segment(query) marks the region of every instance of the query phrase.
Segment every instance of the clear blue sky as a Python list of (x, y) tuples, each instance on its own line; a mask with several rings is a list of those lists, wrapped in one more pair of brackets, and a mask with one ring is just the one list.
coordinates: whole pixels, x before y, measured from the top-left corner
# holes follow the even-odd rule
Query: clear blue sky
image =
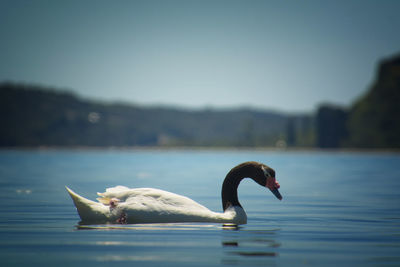
[(366, 90), (374, 78), (376, 65), (379, 60), (400, 52), (400, 1), (351, 1), (254, 1), (194, 1), (190, 0), (180, 1), (41, 1), (0, 0), (0, 81), (12, 81), (39, 84), (74, 90), (81, 96), (109, 101), (119, 100), (146, 105), (175, 105), (192, 108), (245, 106), (284, 111), (313, 111), (321, 101), (349, 105)]

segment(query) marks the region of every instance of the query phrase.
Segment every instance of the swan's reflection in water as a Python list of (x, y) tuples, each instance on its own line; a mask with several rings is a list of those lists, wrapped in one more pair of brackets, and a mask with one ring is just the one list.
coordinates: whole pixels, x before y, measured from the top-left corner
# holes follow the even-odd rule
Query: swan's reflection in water
[(279, 255), (277, 251), (281, 244), (276, 241), (276, 235), (279, 229), (264, 230), (248, 229), (232, 225), (226, 226), (224, 225), (225, 232), (223, 236), (222, 245), (224, 253), (221, 263), (229, 265), (245, 264), (258, 265), (274, 265), (274, 258)]
[(98, 249), (102, 247), (108, 252), (95, 259), (99, 261), (114, 261), (151, 262), (155, 263), (164, 262), (191, 262), (204, 263), (203, 267), (210, 263), (217, 263), (225, 265), (258, 266), (271, 266), (275, 265), (281, 244), (277, 240), (280, 229), (269, 229), (264, 225), (247, 225), (243, 226), (212, 224), (180, 223), (172, 224), (149, 224), (115, 225), (78, 225), (77, 230), (112, 231), (117, 238), (103, 238), (93, 243), (87, 243), (83, 245), (95, 245)]
[(82, 224), (76, 225), (76, 230), (121, 230), (144, 231), (186, 231), (195, 231), (209, 229), (213, 230), (214, 229), (218, 229), (218, 226), (215, 224), (206, 224), (184, 223), (158, 223), (153, 224), (110, 224), (96, 225)]

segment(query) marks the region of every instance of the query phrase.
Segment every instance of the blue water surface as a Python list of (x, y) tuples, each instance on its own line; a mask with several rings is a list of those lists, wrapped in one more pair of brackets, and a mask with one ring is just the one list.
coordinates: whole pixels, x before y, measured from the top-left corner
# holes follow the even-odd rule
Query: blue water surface
[[(208, 151), (204, 150), (2, 150), (0, 154), (0, 250), (1, 266), (108, 266), (114, 264), (126, 264), (130, 266), (351, 266), (400, 266), (400, 155), (391, 153), (247, 151), (237, 150)], [(103, 192), (105, 188), (120, 185), (131, 187), (155, 187), (187, 196), (215, 211), (222, 211), (220, 195), (221, 185), (227, 172), (237, 164), (250, 160), (260, 161), (275, 169), (283, 197), (282, 201), (277, 200), (272, 194), (249, 179), (242, 181), (239, 190), (239, 198), (248, 215), (248, 224), (235, 228), (211, 223), (183, 224), (117, 225), (80, 226), (77, 212), (64, 186), (68, 186), (79, 194), (94, 200), (97, 192)]]

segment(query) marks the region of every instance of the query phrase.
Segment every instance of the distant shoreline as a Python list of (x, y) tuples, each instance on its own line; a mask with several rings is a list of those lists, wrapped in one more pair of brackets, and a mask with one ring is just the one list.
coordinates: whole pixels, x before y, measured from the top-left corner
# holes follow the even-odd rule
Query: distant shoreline
[(301, 148), (297, 147), (289, 148), (263, 147), (248, 147), (220, 146), (222, 147), (214, 146), (108, 146), (45, 146), (25, 147), (21, 146), (19, 147), (0, 147), (0, 152), (9, 151), (83, 151), (245, 151), (252, 152), (250, 151), (259, 152), (284, 152), (291, 153), (296, 152), (303, 153), (307, 152), (314, 153), (351, 153), (384, 154), (400, 154), (400, 149), (392, 149), (384, 148), (386, 149), (358, 148), (338, 148), (334, 149), (328, 148)]

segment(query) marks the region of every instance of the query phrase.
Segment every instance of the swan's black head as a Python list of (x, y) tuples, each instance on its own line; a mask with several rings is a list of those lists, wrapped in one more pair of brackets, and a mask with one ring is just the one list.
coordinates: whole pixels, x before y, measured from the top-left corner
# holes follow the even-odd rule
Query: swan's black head
[(275, 177), (275, 171), (271, 168), (264, 164), (260, 164), (263, 172), (263, 176), (265, 177), (265, 183), (264, 180), (262, 185), (261, 183), (261, 185), (266, 187), (271, 190), (272, 193), (280, 200), (282, 200), (282, 197), (278, 189), (280, 188), (280, 186)]
[(280, 200), (282, 200), (282, 197), (279, 191), (280, 186), (275, 177), (275, 171), (267, 165), (257, 162), (251, 161), (249, 162), (245, 162), (233, 168), (228, 176), (232, 175), (238, 177), (236, 181), (235, 187), (237, 188), (241, 179), (245, 177), (249, 177), (251, 178), (260, 185), (269, 189), (270, 189), (273, 194)]
[(273, 169), (266, 165), (261, 163), (255, 162), (248, 162), (243, 164), (247, 164), (250, 166), (255, 169), (255, 175), (251, 177), (255, 181), (262, 186), (267, 188), (270, 189), (273, 194), (280, 200), (282, 200), (282, 197), (279, 191), (280, 186), (275, 177), (275, 172)]
[(275, 171), (267, 165), (252, 161), (250, 162), (245, 162), (234, 167), (227, 175), (223, 183), (222, 190), (222, 201), (223, 209), (226, 210), (230, 206), (241, 206), (238, 200), (237, 191), (238, 186), (242, 179), (248, 177), (252, 179), (260, 185), (267, 188), (281, 201), (282, 197), (278, 190), (280, 186), (276, 181), (275, 176)]

